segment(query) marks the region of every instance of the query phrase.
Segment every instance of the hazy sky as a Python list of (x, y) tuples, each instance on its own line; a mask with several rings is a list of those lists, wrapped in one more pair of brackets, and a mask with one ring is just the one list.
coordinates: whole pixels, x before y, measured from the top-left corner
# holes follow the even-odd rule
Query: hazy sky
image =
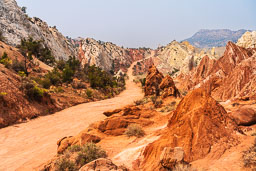
[(192, 36), (196, 32), (200, 29), (216, 29), (225, 28), (233, 30), (244, 29), (256, 30), (256, 0), (71, 0), (16, 0), (20, 6), (26, 6), (29, 16), (35, 16), (42, 19), (52, 26), (56, 25), (59, 31), (66, 35), (74, 38), (79, 37), (91, 37), (97, 40), (108, 41), (127, 47), (156, 47), (159, 45), (164, 45), (175, 39), (182, 40)]

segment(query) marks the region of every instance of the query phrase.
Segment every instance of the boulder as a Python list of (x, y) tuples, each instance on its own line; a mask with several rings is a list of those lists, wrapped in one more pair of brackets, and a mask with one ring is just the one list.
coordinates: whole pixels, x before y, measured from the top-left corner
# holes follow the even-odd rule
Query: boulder
[(159, 72), (155, 65), (152, 65), (149, 69), (148, 74), (146, 78), (145, 87), (145, 96), (156, 95), (158, 96), (160, 94), (160, 90), (159, 86), (162, 81), (163, 77), (164, 78), (163, 74)]
[(160, 163), (164, 168), (168, 169), (173, 170), (177, 164), (184, 163), (184, 151), (182, 147), (177, 147), (173, 148), (169, 147), (165, 147), (160, 157)]
[(238, 109), (230, 114), (233, 119), (234, 117), (235, 122), (240, 126), (252, 126), (250, 125), (256, 124), (256, 109), (250, 106), (246, 105), (247, 106), (243, 106)]
[(169, 96), (179, 97), (180, 95), (180, 93), (178, 89), (177, 89), (173, 80), (171, 77), (172, 76), (166, 75), (162, 81), (159, 86), (162, 91), (163, 91), (162, 96), (162, 98), (165, 98)]
[(117, 109), (113, 110), (107, 111), (103, 113), (105, 116), (109, 117), (122, 111), (122, 109)]
[(124, 167), (119, 167), (113, 163), (110, 159), (102, 158), (95, 160), (85, 165), (82, 168), (81, 167), (79, 171), (128, 171), (128, 169)]

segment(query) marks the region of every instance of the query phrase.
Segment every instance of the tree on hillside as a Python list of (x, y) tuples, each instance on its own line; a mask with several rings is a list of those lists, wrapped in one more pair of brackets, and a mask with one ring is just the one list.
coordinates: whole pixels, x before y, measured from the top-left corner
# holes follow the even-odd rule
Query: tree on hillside
[(26, 13), (27, 7), (24, 6), (20, 9), (25, 13)]
[(27, 71), (27, 63), (32, 60), (32, 56), (33, 56), (43, 62), (47, 64), (48, 65), (53, 66), (55, 63), (56, 62), (55, 59), (52, 54), (49, 48), (48, 47), (44, 47), (41, 41), (37, 41), (30, 37), (30, 38), (26, 40), (27, 39), (22, 39), (20, 45), (18, 45), (18, 47), (25, 58), (25, 64), (26, 74), (28, 74)]
[(3, 33), (4, 32), (0, 31), (0, 41), (4, 41), (5, 39), (3, 35)]

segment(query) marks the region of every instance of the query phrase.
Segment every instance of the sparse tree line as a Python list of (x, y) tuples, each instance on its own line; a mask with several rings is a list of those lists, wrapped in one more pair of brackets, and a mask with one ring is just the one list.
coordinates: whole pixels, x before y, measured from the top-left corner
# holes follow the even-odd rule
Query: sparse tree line
[[(124, 78), (117, 79), (109, 73), (94, 65), (92, 66), (86, 65), (82, 67), (80, 61), (75, 58), (70, 56), (67, 61), (63, 60), (56, 61), (49, 48), (44, 45), (42, 41), (33, 40), (33, 38), (29, 38), (27, 39), (22, 39), (20, 44), (17, 47), (25, 59), (21, 60), (16, 59), (13, 61), (9, 58), (8, 54), (4, 52), (0, 59), (1, 64), (5, 65), (5, 67), (14, 71), (18, 73), (22, 78), (23, 85), (22, 90), (27, 94), (29, 98), (35, 100), (40, 101), (44, 95), (51, 86), (62, 86), (62, 84), (68, 84), (72, 83), (73, 79), (76, 78), (84, 82), (89, 83), (91, 88), (96, 89), (103, 91), (109, 92), (113, 91), (113, 88), (125, 88), (125, 82)], [(40, 73), (41, 71), (40, 67), (35, 67), (37, 66), (34, 62), (34, 57), (54, 68), (54, 69), (41, 77), (30, 76), (31, 72), (35, 72)], [(0, 33), (0, 40), (4, 40), (1, 31)], [(88, 97), (92, 94), (90, 91)]]

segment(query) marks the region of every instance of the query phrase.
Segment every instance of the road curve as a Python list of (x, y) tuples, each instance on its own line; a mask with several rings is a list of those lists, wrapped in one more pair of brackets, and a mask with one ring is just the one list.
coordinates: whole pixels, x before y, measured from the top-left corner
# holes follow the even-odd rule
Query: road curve
[(52, 158), (56, 153), (57, 144), (55, 143), (61, 138), (67, 136), (72, 136), (76, 135), (91, 124), (97, 121), (103, 120), (105, 117), (102, 113), (105, 111), (122, 107), (132, 103), (136, 100), (141, 99), (143, 96), (142, 89), (132, 82), (133, 78), (132, 73), (132, 68), (134, 64), (132, 64), (128, 71), (129, 80), (126, 83), (126, 90), (114, 98), (100, 101), (82, 104), (63, 110), (54, 114), (37, 118), (28, 122), (0, 129), (0, 171), (27, 170), (33, 170), (43, 163)]

